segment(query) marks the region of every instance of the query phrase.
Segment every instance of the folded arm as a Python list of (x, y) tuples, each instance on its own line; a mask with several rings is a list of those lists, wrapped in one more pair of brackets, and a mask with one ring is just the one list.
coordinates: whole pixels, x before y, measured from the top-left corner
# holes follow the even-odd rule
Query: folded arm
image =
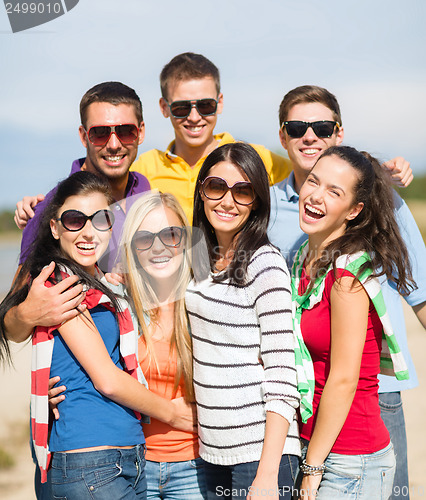
[[(323, 464), (334, 444), (346, 420), (355, 395), (358, 383), (363, 349), (365, 343), (368, 320), (369, 297), (360, 283), (352, 287), (353, 278), (348, 276), (340, 278), (333, 286), (330, 294), (331, 308), (331, 337), (330, 370), (319, 404), (316, 423), (310, 440), (306, 457), (306, 463), (313, 466), (319, 466)], [(321, 476), (305, 475), (301, 487), (303, 493), (301, 498), (308, 499), (315, 498), (314, 491), (319, 487)]]
[(122, 405), (165, 422), (174, 427), (188, 431), (194, 431), (194, 412), (193, 405), (187, 405), (181, 397), (170, 401), (151, 392), (143, 385), (130, 375), (116, 366), (111, 359), (103, 341), (88, 311), (87, 311), (68, 321), (57, 329), (71, 351), (87, 373), (96, 388), (101, 394)]

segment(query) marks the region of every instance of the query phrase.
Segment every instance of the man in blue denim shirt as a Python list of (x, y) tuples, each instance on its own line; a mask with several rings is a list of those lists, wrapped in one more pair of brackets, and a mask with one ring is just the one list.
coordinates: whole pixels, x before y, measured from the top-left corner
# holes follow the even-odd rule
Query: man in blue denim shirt
[[(307, 237), (299, 227), (298, 193), (310, 170), (326, 148), (342, 143), (344, 135), (339, 105), (334, 95), (325, 89), (314, 86), (302, 86), (292, 90), (284, 97), (279, 110), (280, 128), (280, 139), (292, 162), (293, 170), (289, 177), (271, 188), (271, 217), (269, 229), (269, 236), (272, 243), (279, 247), (290, 268), (295, 254)], [(394, 493), (391, 498), (409, 498), (409, 491), (405, 424), (400, 391), (418, 386), (418, 382), (415, 370), (408, 348), (403, 311), (400, 297), (393, 285), (382, 279), (383, 293), (394, 331), (409, 368), (410, 378), (405, 381), (397, 381), (395, 377), (379, 376), (379, 400), (382, 418), (390, 434), (395, 451), (397, 465), (394, 483)], [(426, 328), (426, 251), (423, 239), (412, 215), (404, 201), (395, 192), (395, 211), (400, 230), (408, 249), (413, 269), (413, 276), (419, 288), (404, 298), (416, 313), (423, 326)], [(411, 170), (403, 158), (396, 158), (383, 165), (390, 172), (393, 182), (401, 186), (407, 186), (412, 178)]]

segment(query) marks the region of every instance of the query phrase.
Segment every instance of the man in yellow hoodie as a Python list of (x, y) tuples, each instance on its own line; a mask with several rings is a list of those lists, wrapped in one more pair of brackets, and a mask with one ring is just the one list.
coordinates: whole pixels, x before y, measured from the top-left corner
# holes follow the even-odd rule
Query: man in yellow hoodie
[[(164, 151), (153, 149), (141, 154), (130, 169), (145, 175), (149, 180), (151, 188), (156, 188), (163, 192), (171, 192), (177, 197), (190, 221), (192, 220), (192, 210), (194, 189), (199, 170), (206, 156), (217, 147), (236, 140), (227, 132), (218, 134), (214, 133), (218, 115), (223, 110), (223, 95), (220, 90), (220, 77), (218, 68), (203, 55), (187, 52), (176, 56), (164, 67), (160, 75), (161, 97), (159, 103), (163, 116), (170, 119), (175, 132), (175, 138)], [(291, 164), (289, 160), (258, 145), (253, 145), (262, 158), (270, 178), (271, 185), (283, 180), (291, 172)]]

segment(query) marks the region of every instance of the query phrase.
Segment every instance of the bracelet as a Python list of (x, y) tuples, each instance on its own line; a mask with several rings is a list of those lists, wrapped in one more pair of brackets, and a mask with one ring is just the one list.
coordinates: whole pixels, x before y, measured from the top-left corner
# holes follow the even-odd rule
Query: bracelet
[(300, 466), (300, 469), (303, 473), (305, 475), (310, 475), (314, 476), (318, 475), (322, 475), (325, 469), (325, 464), (323, 463), (322, 465), (318, 466), (314, 466), (307, 464), (305, 458)]

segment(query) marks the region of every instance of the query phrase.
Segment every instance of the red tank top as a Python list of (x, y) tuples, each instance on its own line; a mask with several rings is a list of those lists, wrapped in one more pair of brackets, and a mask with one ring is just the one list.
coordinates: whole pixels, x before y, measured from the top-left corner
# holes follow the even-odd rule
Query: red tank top
[[(380, 357), (382, 333), (382, 325), (372, 302), (370, 302), (366, 340), (363, 351), (358, 384), (355, 396), (346, 420), (330, 452), (350, 455), (371, 453), (381, 450), (389, 444), (390, 440), (389, 434), (380, 416), (380, 409), (378, 403), (378, 380), (377, 376), (380, 370)], [(313, 415), (306, 424), (299, 422), (301, 437), (310, 440), (315, 423), (318, 406), (330, 368), (331, 314), (330, 295), (335, 279), (333, 271), (329, 271), (325, 279), (325, 284), (322, 301), (311, 309), (303, 311), (301, 321), (301, 329), (304, 340), (312, 358), (315, 376), (315, 391), (313, 403)], [(308, 279), (303, 271), (300, 283), (299, 293), (303, 292), (308, 285)], [(347, 271), (340, 270), (339, 276), (354, 276)]]

